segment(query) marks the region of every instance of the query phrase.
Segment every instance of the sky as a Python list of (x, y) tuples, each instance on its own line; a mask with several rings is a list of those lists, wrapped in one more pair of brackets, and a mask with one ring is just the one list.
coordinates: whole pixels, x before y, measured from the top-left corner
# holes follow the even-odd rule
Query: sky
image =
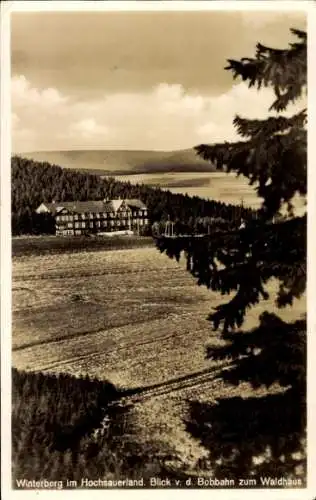
[[(257, 41), (272, 47), (286, 48), (293, 39), (289, 31), (291, 27), (306, 29), (305, 16), (302, 12), (233, 11), (201, 12), (63, 12), (12, 13), (11, 22), (12, 150), (16, 153), (31, 151), (89, 149), (135, 149), (172, 150), (192, 147), (197, 144), (219, 142), (238, 138), (231, 122), (236, 114), (251, 118), (264, 118), (274, 98), (270, 88), (257, 92), (239, 80), (233, 80), (231, 72), (224, 69), (227, 58), (253, 57)], [(289, 112), (299, 109), (297, 104)]]

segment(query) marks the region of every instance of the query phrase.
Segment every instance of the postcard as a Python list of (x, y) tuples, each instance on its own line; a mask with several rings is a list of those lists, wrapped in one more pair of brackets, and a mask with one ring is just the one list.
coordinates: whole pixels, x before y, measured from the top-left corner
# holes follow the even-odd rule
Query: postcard
[(192, 495), (233, 499), (247, 496), (312, 500), (316, 495), (312, 421), (316, 404), (312, 389), (312, 336), (316, 323), (312, 296), (315, 278), (312, 216), (316, 206), (309, 188), (312, 178), (313, 77), (311, 52), (315, 37), (312, 2), (225, 1), (35, 2), (5, 2), (2, 6), (1, 215), (2, 459), (4, 498), (60, 496), (133, 497)]

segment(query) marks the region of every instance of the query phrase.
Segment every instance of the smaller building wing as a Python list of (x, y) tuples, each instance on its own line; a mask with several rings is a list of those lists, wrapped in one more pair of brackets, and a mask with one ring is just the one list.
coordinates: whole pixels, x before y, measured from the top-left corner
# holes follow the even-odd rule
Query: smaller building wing
[(135, 209), (146, 210), (147, 208), (146, 206), (141, 200), (137, 199), (126, 199), (125, 201), (126, 205), (130, 207), (131, 209)]

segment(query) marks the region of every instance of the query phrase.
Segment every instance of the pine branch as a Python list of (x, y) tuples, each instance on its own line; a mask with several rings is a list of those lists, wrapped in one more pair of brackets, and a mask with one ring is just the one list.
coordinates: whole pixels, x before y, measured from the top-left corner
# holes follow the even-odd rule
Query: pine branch
[(243, 134), (250, 136), (250, 140), (233, 143), (216, 144), (211, 146), (203, 144), (195, 147), (196, 152), (205, 159), (212, 162), (218, 170), (233, 171), (248, 178), (250, 185), (256, 185), (258, 195), (264, 199), (263, 209), (268, 217), (273, 217), (280, 209), (282, 205), (290, 203), (295, 194), (306, 195), (307, 163), (307, 131), (300, 126), (306, 121), (306, 111), (304, 110), (289, 119), (282, 117), (268, 119), (266, 125), (258, 120), (249, 121), (236, 117), (234, 123)]
[(230, 358), (233, 362), (238, 361), (238, 365), (233, 369), (223, 373), (224, 379), (235, 385), (248, 380), (255, 388), (264, 385), (268, 387), (277, 382), (283, 386), (303, 387), (306, 381), (305, 361), (306, 357), (306, 320), (298, 320), (292, 323), (284, 322), (274, 314), (265, 312), (260, 317), (260, 325), (249, 332), (238, 332), (225, 335), (226, 345), (222, 346), (209, 347), (207, 353), (208, 358), (219, 360)]
[(236, 115), (233, 121), (233, 123), (239, 135), (248, 138), (256, 139), (262, 137), (262, 138), (287, 131), (292, 128), (299, 129), (303, 127), (307, 124), (307, 110), (303, 108), (303, 110), (289, 118), (282, 116), (273, 117), (263, 120), (249, 120)]
[(307, 33), (304, 31), (298, 29), (292, 28), (290, 28), (291, 33), (292, 33), (304, 42), (307, 43)]
[(306, 285), (306, 216), (275, 224), (268, 224), (259, 222), (250, 224), (245, 229), (226, 232), (220, 232), (197, 239), (178, 238), (170, 239), (162, 237), (157, 240), (158, 247), (170, 257), (179, 260), (181, 253), (185, 251), (187, 258), (187, 268), (197, 280), (198, 284), (226, 295), (237, 292), (227, 303), (219, 305), (209, 317), (215, 330), (222, 324), (224, 333), (241, 326), (248, 310), (259, 302), (261, 298), (267, 299), (268, 295), (264, 285), (273, 278), (280, 282), (280, 287), (276, 300), (276, 305), (282, 307), (292, 302), (294, 298), (298, 298), (304, 293)]
[(300, 39), (300, 42), (290, 45), (290, 48), (283, 50), (270, 48), (258, 43), (255, 58), (244, 58), (239, 61), (228, 59), (228, 65), (224, 69), (232, 71), (234, 79), (241, 77), (243, 81), (248, 81), (249, 87), (255, 86), (259, 89), (270, 86), (274, 88), (276, 99), (271, 106), (269, 110), (283, 111), (290, 102), (294, 102), (301, 96), (307, 85), (307, 40), (306, 33), (298, 30), (292, 29), (292, 33)]

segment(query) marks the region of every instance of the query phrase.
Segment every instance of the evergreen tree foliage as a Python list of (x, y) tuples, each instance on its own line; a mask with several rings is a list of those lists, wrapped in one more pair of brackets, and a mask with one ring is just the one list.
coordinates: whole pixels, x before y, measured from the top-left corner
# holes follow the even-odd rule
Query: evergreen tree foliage
[[(291, 33), (298, 39), (284, 50), (270, 48), (258, 43), (254, 58), (244, 58), (239, 61), (231, 60), (225, 69), (232, 71), (234, 78), (240, 78), (251, 87), (273, 89), (275, 96), (269, 111), (274, 114), (263, 120), (251, 120), (236, 115), (234, 124), (242, 139), (238, 142), (196, 146), (197, 153), (215, 164), (217, 169), (244, 175), (256, 189), (263, 202), (257, 218), (246, 223), (245, 227), (228, 231), (218, 231), (202, 238), (157, 238), (157, 247), (172, 257), (179, 258), (183, 251), (187, 257), (187, 269), (196, 277), (199, 284), (230, 297), (208, 316), (215, 330), (220, 328), (227, 345), (208, 349), (208, 356), (219, 360), (229, 356), (233, 362), (233, 369), (222, 373), (224, 380), (233, 386), (247, 381), (256, 389), (267, 391), (264, 398), (230, 398), (220, 401), (216, 409), (198, 404), (193, 406), (187, 428), (210, 449), (213, 460), (222, 462), (216, 473), (225, 475), (278, 471), (291, 477), (302, 472), (305, 466), (304, 439), (306, 420), (305, 398), (306, 334), (306, 319), (300, 318), (294, 323), (282, 321), (277, 315), (266, 312), (261, 315), (259, 326), (250, 332), (241, 331), (247, 313), (260, 301), (268, 298), (267, 283), (273, 279), (278, 285), (275, 301), (278, 308), (290, 305), (304, 294), (306, 285), (306, 213), (300, 216), (295, 215), (293, 196), (306, 196), (307, 182), (307, 136), (306, 129), (307, 113), (305, 108), (289, 117), (282, 114), (289, 104), (297, 101), (306, 91), (306, 66), (307, 34), (294, 28)], [(265, 468), (254, 468), (252, 459), (266, 452)], [(270, 390), (275, 383), (280, 389), (278, 395)], [(275, 221), (281, 210), (286, 211), (282, 220)]]
[[(109, 404), (117, 399), (119, 395), (117, 390), (111, 383), (86, 377), (78, 378), (65, 374), (50, 374), (26, 372), (13, 368), (12, 373), (12, 449), (13, 487), (16, 487), (15, 480), (26, 479), (30, 480), (37, 479), (58, 480), (81, 479), (82, 475), (75, 462), (76, 453), (81, 455), (86, 464), (85, 472), (89, 478), (92, 458), (85, 449), (84, 444), (89, 448), (91, 440), (89, 436), (102, 419)], [(103, 446), (100, 450), (103, 459), (98, 462), (100, 466), (99, 473), (103, 472), (109, 465), (111, 454), (108, 448)]]

